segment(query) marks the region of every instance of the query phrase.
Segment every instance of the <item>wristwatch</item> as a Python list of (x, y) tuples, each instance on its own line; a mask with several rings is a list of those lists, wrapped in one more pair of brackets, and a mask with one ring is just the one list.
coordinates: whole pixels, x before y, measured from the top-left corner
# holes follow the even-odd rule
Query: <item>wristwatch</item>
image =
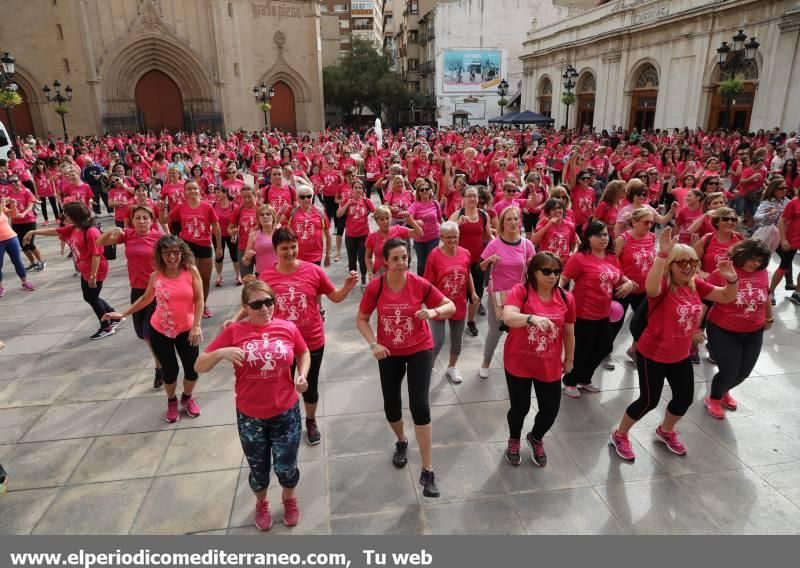
[(526, 322), (528, 326), (532, 326), (533, 324), (533, 315), (529, 315), (526, 321)]
[(372, 350), (373, 350), (375, 346), (377, 346), (378, 343), (376, 342), (374, 342), (369, 344), (369, 349)]

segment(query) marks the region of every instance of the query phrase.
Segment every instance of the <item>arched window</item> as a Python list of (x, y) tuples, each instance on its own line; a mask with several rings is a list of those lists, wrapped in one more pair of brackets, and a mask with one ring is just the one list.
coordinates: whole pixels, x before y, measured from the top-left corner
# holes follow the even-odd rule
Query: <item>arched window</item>
[(592, 128), (593, 124), (595, 102), (596, 84), (596, 79), (593, 73), (587, 71), (579, 77), (576, 90), (577, 94), (577, 116), (578, 120), (575, 126), (579, 129), (587, 126)]
[(633, 83), (633, 91), (629, 124), (630, 129), (636, 128), (640, 130), (654, 128), (659, 82), (659, 73), (652, 63), (645, 63), (637, 70)]
[(552, 83), (550, 79), (544, 76), (539, 85), (538, 96), (538, 113), (544, 116), (551, 117), (552, 111)]

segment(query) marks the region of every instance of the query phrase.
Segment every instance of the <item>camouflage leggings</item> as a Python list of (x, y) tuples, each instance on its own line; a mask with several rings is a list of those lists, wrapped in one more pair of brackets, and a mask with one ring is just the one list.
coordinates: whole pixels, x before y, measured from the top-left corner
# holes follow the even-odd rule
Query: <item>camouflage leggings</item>
[(281, 486), (287, 488), (294, 488), (299, 480), (300, 474), (297, 464), (297, 459), (301, 433), (299, 402), (285, 412), (269, 419), (253, 418), (237, 411), (238, 430), (242, 447), (250, 468), (249, 484), (253, 492), (257, 493), (268, 489), (270, 478), (270, 468), (273, 461), (275, 473)]

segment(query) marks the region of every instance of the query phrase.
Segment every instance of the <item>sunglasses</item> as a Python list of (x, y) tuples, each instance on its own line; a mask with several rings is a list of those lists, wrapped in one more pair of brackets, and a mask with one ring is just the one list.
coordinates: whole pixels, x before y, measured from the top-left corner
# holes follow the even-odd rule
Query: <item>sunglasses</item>
[(543, 276), (552, 276), (550, 275), (560, 276), (563, 270), (559, 269), (541, 268), (543, 269), (539, 269)]
[(590, 181), (591, 178), (589, 177), (584, 177), (580, 178), (580, 181)]
[(647, 226), (649, 226), (653, 225), (654, 222), (651, 220), (638, 220), (640, 221), (635, 221), (643, 224)]
[(719, 185), (719, 181), (711, 181), (706, 184), (708, 185)]
[(429, 187), (421, 187), (417, 190), (420, 192), (427, 192), (431, 191), (431, 188)]
[(643, 191), (638, 191), (631, 194), (635, 197), (643, 197), (647, 195), (647, 192)]
[(172, 249), (174, 250), (166, 250), (162, 251), (162, 256), (168, 256), (166, 257), (173, 256), (179, 256), (183, 255), (181, 250), (176, 250)]
[(729, 222), (738, 222), (738, 218), (737, 217), (733, 217), (727, 216), (726, 217), (722, 217), (719, 219), (720, 221)]
[(696, 268), (700, 261), (696, 259), (683, 259), (677, 260), (672, 263), (677, 265), (681, 268), (685, 268), (691, 266), (691, 268)]
[(268, 297), (261, 300), (256, 300), (251, 302), (247, 302), (248, 307), (254, 310), (259, 310), (263, 307), (271, 308), (274, 304), (274, 300), (272, 297)]
[(305, 194), (307, 195), (302, 195), (298, 196), (298, 199), (312, 199), (313, 197), (313, 195), (311, 195)]

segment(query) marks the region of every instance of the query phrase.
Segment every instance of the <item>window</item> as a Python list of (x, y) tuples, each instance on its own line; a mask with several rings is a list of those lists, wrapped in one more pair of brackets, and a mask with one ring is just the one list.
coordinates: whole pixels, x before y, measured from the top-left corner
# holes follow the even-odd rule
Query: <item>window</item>
[(352, 23), (353, 23), (352, 30), (373, 30), (373, 22), (371, 18), (353, 18)]
[(63, 58), (62, 61), (63, 66), (66, 73), (70, 73), (70, 66), (69, 61), (67, 58)]
[(417, 70), (418, 66), (418, 59), (408, 59), (408, 70), (412, 71)]
[(348, 6), (344, 4), (335, 4), (334, 7), (334, 12), (340, 13), (347, 12), (348, 12)]
[(418, 14), (418, 1), (416, 0), (409, 0), (408, 5), (409, 13), (412, 14)]
[(56, 24), (57, 32), (57, 36), (59, 40), (63, 40), (64, 38), (63, 29), (61, 25), (62, 24)]
[(350, 21), (348, 20), (339, 20), (339, 28), (342, 29), (349, 29), (350, 25)]
[(328, 12), (328, 8), (327, 5), (323, 4), (321, 4), (320, 7), (320, 12), (322, 13), (326, 13)]
[(408, 43), (417, 43), (418, 41), (418, 31), (416, 30), (410, 30), (408, 33)]
[(385, 16), (384, 23), (385, 27), (387, 27), (392, 26), (393, 22), (393, 17), (390, 13), (390, 15)]
[(239, 67), (239, 63), (234, 63), (234, 68), (233, 66), (235, 78), (236, 77), (239, 77), (240, 72)]
[(228, 14), (231, 19), (233, 16), (233, 6), (232, 2), (229, 2), (227, 6)]
[(351, 10), (355, 11), (356, 10), (366, 10), (373, 11), (373, 3), (370, 1), (355, 1), (357, 2), (352, 2), (351, 6)]
[(341, 45), (350, 43), (350, 38), (348, 37), (342, 37), (338, 40)]

